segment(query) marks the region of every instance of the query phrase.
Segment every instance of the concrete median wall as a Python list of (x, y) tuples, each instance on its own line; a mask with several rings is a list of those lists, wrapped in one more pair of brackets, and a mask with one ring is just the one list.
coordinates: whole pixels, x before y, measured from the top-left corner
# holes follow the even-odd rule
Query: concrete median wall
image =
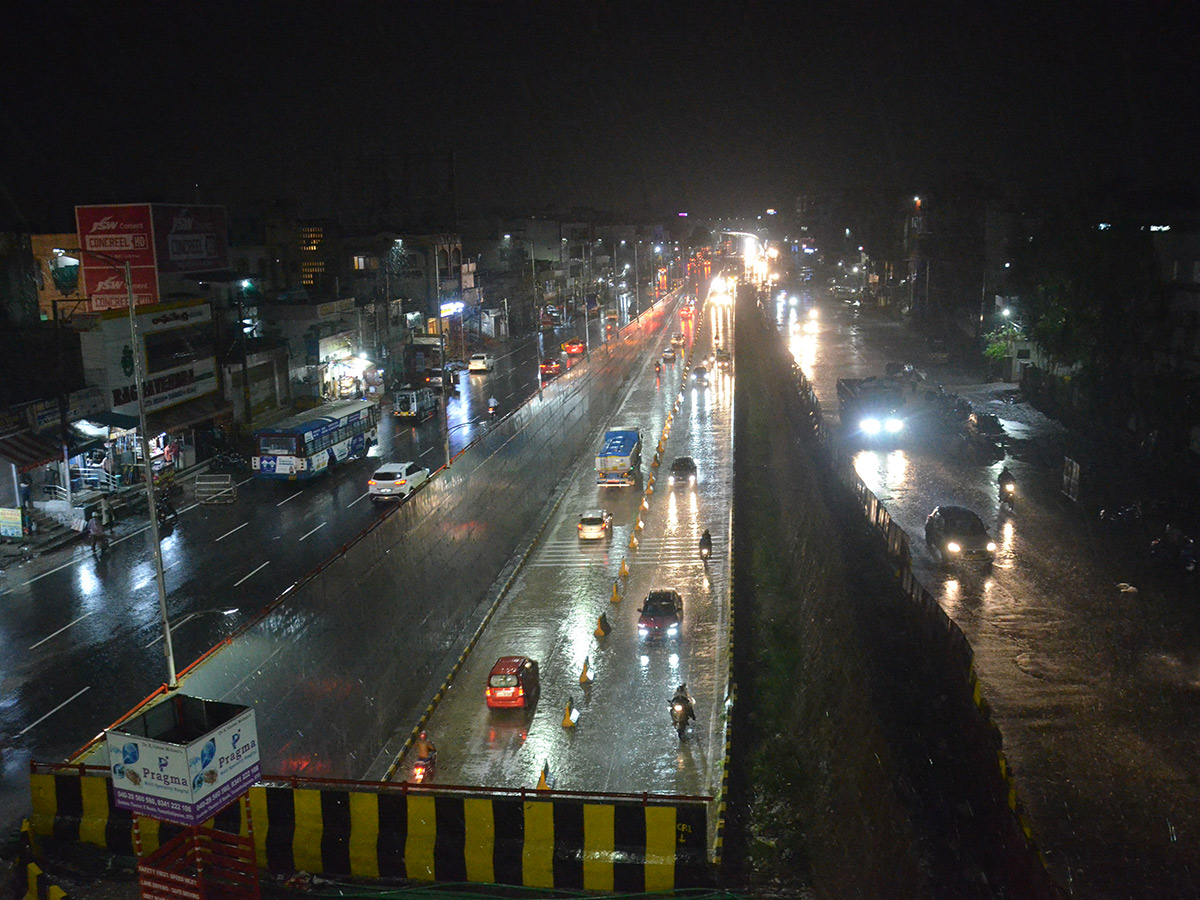
[(180, 689), (192, 695), (255, 707), (264, 771), (332, 778), (362, 778), (390, 735), (416, 721), (443, 677), (445, 656), (458, 651), (491, 601), (498, 576), (539, 523), (561, 480), (580, 455), (594, 453), (595, 434), (608, 420), (644, 352), (662, 338), (666, 302), (647, 312), (528, 402), (497, 423), (410, 498), (289, 595), (264, 618), (183, 678)]

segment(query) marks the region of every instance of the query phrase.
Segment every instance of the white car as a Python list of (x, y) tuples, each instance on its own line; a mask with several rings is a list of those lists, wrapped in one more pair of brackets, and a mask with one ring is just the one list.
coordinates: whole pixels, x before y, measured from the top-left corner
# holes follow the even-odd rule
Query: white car
[(470, 372), (486, 372), (492, 370), (495, 364), (495, 361), (492, 355), (484, 353), (477, 353), (472, 355), (469, 361), (468, 368)]
[(583, 540), (611, 538), (613, 514), (605, 509), (589, 509), (584, 511), (580, 518), (578, 526), (578, 537)]
[(429, 470), (411, 462), (399, 462), (397, 463), (385, 463), (376, 471), (368, 483), (370, 499), (374, 501), (393, 499), (404, 499), (429, 478)]

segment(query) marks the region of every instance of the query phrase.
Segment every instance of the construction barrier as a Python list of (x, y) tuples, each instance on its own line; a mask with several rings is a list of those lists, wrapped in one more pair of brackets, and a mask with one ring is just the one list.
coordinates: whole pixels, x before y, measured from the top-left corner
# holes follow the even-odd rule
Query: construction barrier
[[(684, 798), (650, 795), (580, 794), (535, 788), (501, 793), (491, 789), (395, 786), (361, 783), (332, 785), (304, 780), (305, 787), (256, 785), (248, 793), (257, 863), (262, 871), (285, 875), (300, 871), (333, 876), (405, 878), (423, 881), (497, 883), (543, 888), (636, 893), (709, 885), (713, 880), (706, 853), (707, 797)], [(31, 775), (33, 833), (93, 844), (116, 854), (134, 856), (133, 813), (114, 807), (110, 777), (73, 767)], [(182, 832), (178, 826), (138, 817), (142, 851), (149, 854)], [(204, 826), (243, 836), (248, 831), (239, 803), (233, 803)]]

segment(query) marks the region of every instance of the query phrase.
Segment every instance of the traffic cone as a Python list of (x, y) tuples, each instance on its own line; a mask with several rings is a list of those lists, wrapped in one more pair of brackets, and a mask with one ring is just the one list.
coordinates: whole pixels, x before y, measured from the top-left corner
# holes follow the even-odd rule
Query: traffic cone
[(621, 563), (619, 574), (622, 577), (628, 577), (630, 573), (626, 563), (626, 560), (623, 556)]
[(606, 637), (611, 632), (611, 627), (607, 619), (606, 614), (602, 613), (598, 618), (597, 626), (593, 634), (598, 638)]
[(589, 658), (585, 657), (582, 671), (579, 677), (579, 683), (582, 685), (590, 685), (595, 678), (589, 668)]
[(636, 529), (640, 531), (644, 526), (643, 520), (639, 517), (636, 524)]
[(541, 772), (536, 788), (538, 790), (550, 790), (551, 788), (548, 779), (548, 763), (545, 763)]
[(573, 707), (572, 700), (568, 698), (562, 723), (562, 728), (574, 728), (579, 717), (579, 711)]
[(629, 547), (632, 549), (637, 549), (638, 545), (638, 539), (635, 533), (630, 538)]
[(647, 484), (652, 487), (655, 482), (655, 476), (652, 472), (650, 476), (649, 476)]
[(618, 584), (615, 579), (612, 587), (611, 602), (615, 604), (620, 602), (620, 598), (618, 588)]

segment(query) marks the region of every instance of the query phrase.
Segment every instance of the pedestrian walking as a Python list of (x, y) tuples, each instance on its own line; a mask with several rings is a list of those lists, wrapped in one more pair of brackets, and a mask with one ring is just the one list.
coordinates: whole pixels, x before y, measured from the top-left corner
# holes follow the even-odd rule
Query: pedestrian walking
[(91, 545), (91, 551), (94, 558), (108, 549), (108, 538), (103, 525), (97, 513), (93, 512), (89, 521), (88, 530), (89, 538)]
[(115, 522), (115, 512), (107, 496), (102, 496), (99, 503), (101, 524), (106, 528), (111, 527)]

